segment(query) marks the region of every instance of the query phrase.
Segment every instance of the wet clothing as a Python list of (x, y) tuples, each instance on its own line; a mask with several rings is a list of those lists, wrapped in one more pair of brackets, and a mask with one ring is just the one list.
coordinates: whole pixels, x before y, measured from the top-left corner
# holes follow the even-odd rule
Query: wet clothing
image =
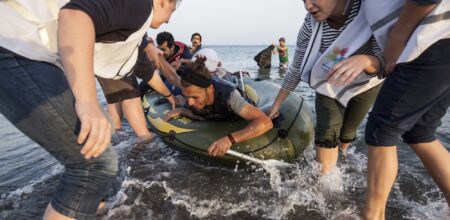
[(315, 145), (326, 148), (333, 148), (339, 145), (339, 143), (350, 143), (354, 141), (356, 137), (356, 131), (375, 101), (381, 86), (380, 85), (371, 89), (352, 98), (346, 109), (338, 102), (336, 100), (320, 94), (316, 93), (315, 105), (316, 107), (316, 117), (317, 121), (315, 131)]
[(206, 106), (200, 110), (190, 107), (187, 108), (193, 112), (193, 113), (203, 118), (212, 120), (223, 119), (236, 118), (239, 114), (243, 107), (248, 103), (241, 92), (237, 89), (235, 84), (229, 82), (216, 77), (212, 77), (212, 83), (215, 89), (214, 94), (214, 104), (211, 106)]
[(441, 120), (445, 115), (450, 105), (450, 58), (448, 54), (450, 50), (450, 39), (444, 39), (437, 42), (429, 48), (413, 61), (408, 63), (397, 64), (395, 70), (389, 75), (381, 89), (372, 111), (369, 115), (368, 121), (366, 127), (365, 137), (366, 143), (372, 146), (393, 146), (399, 143), (401, 136), (407, 144), (427, 143), (436, 140), (435, 134), (436, 130), (441, 124)]

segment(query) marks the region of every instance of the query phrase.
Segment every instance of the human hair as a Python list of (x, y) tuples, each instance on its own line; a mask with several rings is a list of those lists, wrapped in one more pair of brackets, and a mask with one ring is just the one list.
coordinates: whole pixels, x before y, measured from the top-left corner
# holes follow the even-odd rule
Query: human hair
[[(184, 68), (189, 70), (195, 73), (196, 74), (201, 76), (208, 80), (211, 80), (212, 76), (210, 71), (209, 71), (205, 65), (205, 60), (206, 62), (207, 58), (203, 56), (198, 56), (196, 60), (194, 62), (190, 62), (186, 64)], [(192, 86), (192, 84), (182, 79), (181, 80), (181, 85), (186, 88), (187, 87)]]
[(156, 41), (158, 45), (162, 45), (165, 42), (167, 42), (167, 46), (170, 47), (172, 47), (175, 43), (173, 35), (171, 33), (164, 31), (159, 33), (156, 38)]
[(201, 41), (202, 41), (202, 37), (199, 33), (196, 33), (192, 34), (191, 38), (191, 42), (192, 40), (195, 36), (199, 36), (200, 40)]
[(278, 40), (281, 42), (285, 42), (285, 38), (283, 37), (282, 37)]

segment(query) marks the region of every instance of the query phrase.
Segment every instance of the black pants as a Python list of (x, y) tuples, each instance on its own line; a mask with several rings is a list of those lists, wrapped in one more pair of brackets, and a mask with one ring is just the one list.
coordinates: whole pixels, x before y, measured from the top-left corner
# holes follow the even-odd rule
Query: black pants
[(441, 125), (441, 119), (446, 113), (450, 105), (450, 39), (445, 39), (437, 42), (425, 51), (417, 58), (413, 62), (398, 64), (392, 74), (386, 79), (373, 108), (368, 120), (365, 137), (367, 144), (374, 146), (395, 146), (400, 140), (401, 136), (407, 144), (428, 143), (436, 140), (435, 133), (436, 129)]

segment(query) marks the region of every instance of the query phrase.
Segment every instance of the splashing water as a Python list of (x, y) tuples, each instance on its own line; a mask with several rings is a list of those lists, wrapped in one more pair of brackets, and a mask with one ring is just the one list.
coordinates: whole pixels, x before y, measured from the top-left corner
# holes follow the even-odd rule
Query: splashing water
[[(338, 168), (334, 169), (329, 175), (321, 177), (317, 175), (321, 167), (314, 161), (315, 153), (312, 146), (304, 151), (303, 158), (299, 159), (293, 168), (282, 169), (269, 165), (263, 167), (241, 161), (233, 169), (221, 167), (188, 154), (173, 150), (157, 138), (142, 151), (133, 152), (132, 148), (136, 141), (130, 127), (125, 122), (124, 130), (114, 135), (114, 148), (118, 151), (120, 166), (119, 183), (108, 199), (106, 212), (98, 219), (256, 219), (333, 219), (358, 213), (364, 201), (366, 179), (367, 150), (363, 140), (359, 138), (348, 151), (347, 159), (338, 161)], [(40, 156), (27, 166), (22, 163), (23, 157), (15, 158), (10, 155), (22, 155), (34, 148), (39, 149), (22, 136), (18, 136), (4, 125), (5, 119), (0, 118), (0, 134), (5, 134), (0, 145), (8, 150), (0, 155), (9, 155), (0, 160), (5, 162), (1, 171), (10, 170), (11, 176), (22, 175), (17, 170), (39, 171), (39, 176), (21, 176), (20, 181), (12, 184), (2, 179), (0, 202), (0, 219), (34, 219), (42, 214), (54, 191), (62, 168), (58, 163), (49, 165), (50, 156)], [(400, 166), (397, 181), (391, 193), (386, 215), (388, 219), (450, 219), (448, 206), (442, 194), (425, 171), (420, 161), (408, 147), (401, 145), (399, 149)], [(259, 77), (280, 84), (283, 72), (277, 69), (267, 72), (257, 72), (251, 57), (263, 47), (227, 46), (213, 47), (221, 54), (225, 64), (232, 71), (245, 69), (254, 73), (254, 77)], [(446, 146), (450, 146), (449, 131), (450, 117), (446, 117), (437, 135)], [(301, 84), (295, 92), (301, 94), (310, 105), (314, 106), (314, 92), (305, 84)], [(361, 138), (364, 131), (364, 125), (357, 131)], [(41, 173), (47, 173), (41, 180)]]

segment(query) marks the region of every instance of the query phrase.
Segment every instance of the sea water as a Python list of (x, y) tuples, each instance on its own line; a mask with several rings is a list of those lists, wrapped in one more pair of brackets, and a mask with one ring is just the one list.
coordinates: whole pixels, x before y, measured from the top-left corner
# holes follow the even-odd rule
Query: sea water
[[(157, 138), (139, 153), (130, 153), (130, 149), (135, 145), (136, 138), (128, 124), (124, 122), (124, 130), (114, 134), (113, 147), (118, 152), (120, 163), (120, 172), (107, 200), (107, 209), (97, 218), (104, 219), (332, 219), (338, 216), (358, 213), (364, 201), (366, 179), (367, 147), (363, 140), (365, 120), (358, 130), (358, 137), (348, 151), (347, 159), (339, 159), (338, 167), (325, 177), (318, 176), (319, 165), (314, 161), (315, 154), (312, 145), (306, 149), (303, 157), (299, 158), (294, 168), (280, 170), (275, 166), (261, 166), (253, 164), (244, 167), (248, 162), (240, 161), (234, 169), (220, 166), (200, 159), (192, 155), (174, 150)], [(63, 167), (45, 151), (22, 134), (0, 114), (0, 219), (36, 219), (41, 217), (55, 189)], [(387, 210), (387, 219), (449, 219), (449, 210), (443, 196), (414, 153), (405, 144), (398, 147), (399, 171), (397, 180), (390, 195)], [(251, 73), (252, 77), (280, 84), (287, 71), (278, 68), (278, 58), (274, 56), (272, 60), (272, 69), (259, 71), (252, 57), (266, 46), (209, 46), (218, 52), (224, 67), (231, 71), (245, 70)], [(447, 115), (436, 134), (446, 147), (450, 147), (450, 116)], [(297, 88), (295, 92), (304, 98), (309, 105), (313, 107), (315, 94), (307, 85), (302, 83)], [(98, 96), (103, 105), (107, 104), (98, 89)], [(290, 60), (295, 48), (290, 46)]]

